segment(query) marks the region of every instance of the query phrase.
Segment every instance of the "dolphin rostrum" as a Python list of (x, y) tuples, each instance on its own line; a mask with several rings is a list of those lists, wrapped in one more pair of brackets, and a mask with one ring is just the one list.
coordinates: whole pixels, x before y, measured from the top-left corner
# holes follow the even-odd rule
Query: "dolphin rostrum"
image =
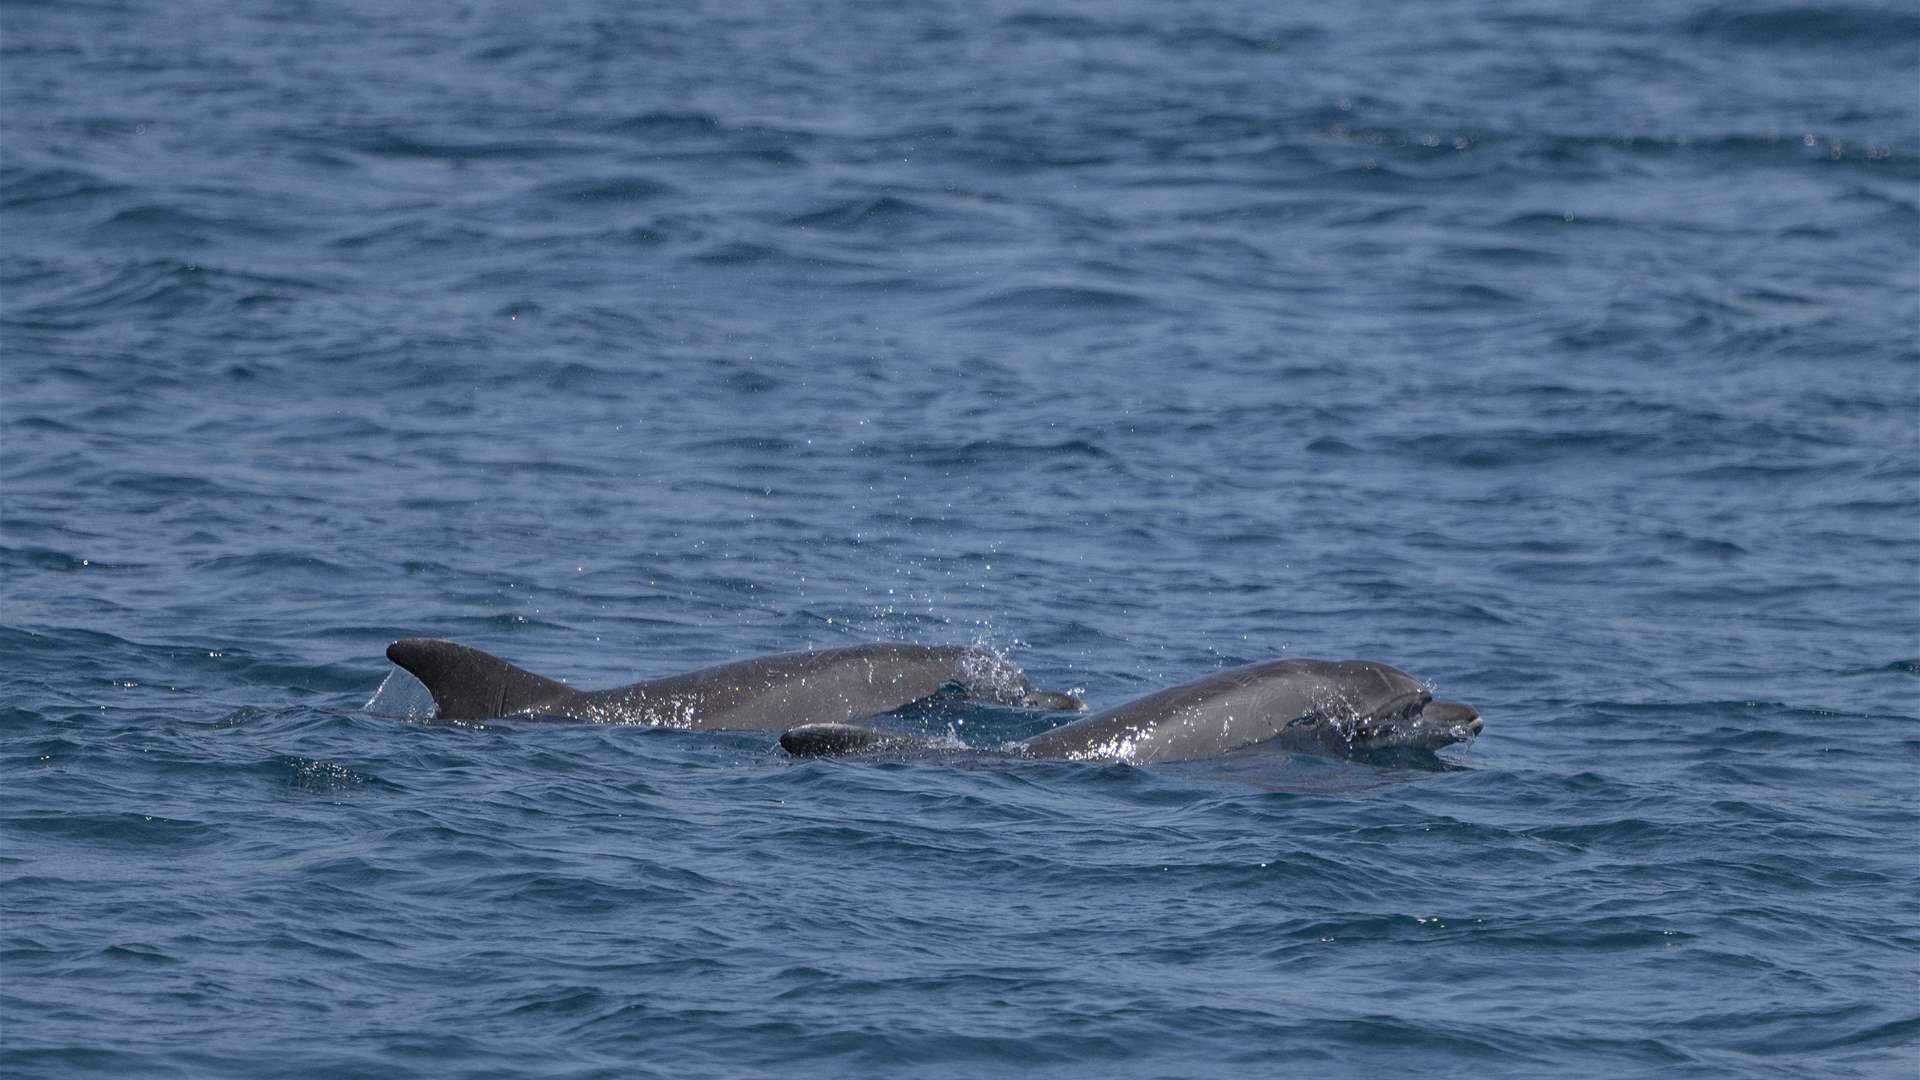
[[(1339, 754), (1404, 747), (1432, 750), (1473, 737), (1483, 725), (1476, 709), (1461, 703), (1435, 701), (1424, 685), (1403, 671), (1378, 662), (1290, 659), (1259, 663), (1216, 673), (1068, 723), (1002, 748), (1013, 755), (1146, 764), (1216, 757), (1251, 745), (1269, 743), (1280, 749)], [(781, 745), (794, 756), (829, 756), (901, 747), (935, 748), (945, 745), (929, 739), (840, 723), (802, 725), (781, 735)]]
[(846, 722), (883, 714), (956, 685), (969, 696), (1002, 704), (1043, 709), (1078, 709), (1084, 706), (1072, 695), (1034, 690), (1020, 669), (986, 649), (958, 646), (869, 644), (755, 658), (608, 690), (581, 691), (526, 671), (485, 652), (446, 640), (414, 638), (396, 642), (387, 648), (387, 658), (419, 679), (432, 695), (439, 721), (473, 721), (516, 716), (705, 729), (783, 730), (808, 721)]

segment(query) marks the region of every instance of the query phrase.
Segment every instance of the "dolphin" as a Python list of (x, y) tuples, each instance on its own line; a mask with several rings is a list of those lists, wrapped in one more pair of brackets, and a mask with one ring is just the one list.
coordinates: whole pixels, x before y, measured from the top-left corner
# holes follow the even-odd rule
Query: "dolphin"
[(472, 721), (516, 717), (712, 729), (784, 730), (802, 719), (843, 723), (882, 714), (956, 685), (970, 697), (1007, 705), (1046, 709), (1079, 709), (1085, 707), (1072, 695), (1034, 690), (1019, 668), (983, 648), (902, 644), (868, 644), (755, 658), (608, 690), (582, 691), (531, 673), (486, 652), (446, 640), (411, 637), (388, 646), (387, 658), (419, 679), (432, 695), (438, 721)]
[[(1304, 752), (1343, 755), (1389, 748), (1435, 749), (1476, 736), (1483, 724), (1476, 710), (1467, 704), (1436, 701), (1422, 683), (1399, 669), (1374, 661), (1287, 659), (1242, 666), (1166, 689), (1001, 747), (1004, 752), (1019, 756), (1146, 764), (1218, 757), (1259, 743)], [(839, 723), (801, 725), (782, 734), (781, 745), (795, 757), (833, 756), (903, 747), (934, 749), (948, 745), (930, 739)]]

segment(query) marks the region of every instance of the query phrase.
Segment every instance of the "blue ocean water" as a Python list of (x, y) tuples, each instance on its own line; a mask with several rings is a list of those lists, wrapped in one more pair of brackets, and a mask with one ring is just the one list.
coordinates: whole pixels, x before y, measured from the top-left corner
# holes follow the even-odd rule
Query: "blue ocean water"
[[(1920, 19), (1912, 4), (1594, 4), (933, 3), (408, 5), (15, 0), (0, 11), (0, 1062), (7, 1077), (1915, 1076), (1920, 1060)], [(1272, 754), (1158, 767), (1005, 760), (789, 761), (769, 733), (560, 726), (465, 731), (369, 711), (392, 639), (450, 636), (590, 688), (771, 652), (872, 640), (982, 643), (1101, 707), (1235, 664), (1281, 656), (1381, 659), (1480, 709), (1487, 733), (1426, 767)], [(988, 742), (1045, 721), (985, 708), (942, 719)]]

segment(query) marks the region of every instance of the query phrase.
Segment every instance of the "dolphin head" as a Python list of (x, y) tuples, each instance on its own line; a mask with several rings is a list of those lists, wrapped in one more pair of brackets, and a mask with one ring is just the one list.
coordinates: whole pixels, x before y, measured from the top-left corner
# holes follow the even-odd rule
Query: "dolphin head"
[(1422, 687), (1401, 694), (1363, 712), (1357, 710), (1346, 717), (1332, 717), (1333, 726), (1346, 738), (1351, 750), (1360, 751), (1406, 747), (1433, 750), (1472, 738), (1481, 731), (1483, 723), (1476, 709), (1464, 703), (1434, 700), (1431, 694)]

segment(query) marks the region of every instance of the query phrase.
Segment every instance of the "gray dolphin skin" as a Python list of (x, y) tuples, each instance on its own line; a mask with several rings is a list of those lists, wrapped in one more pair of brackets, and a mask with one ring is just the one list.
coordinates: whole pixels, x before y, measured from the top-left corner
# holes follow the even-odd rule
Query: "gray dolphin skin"
[[(1145, 764), (1216, 757), (1260, 743), (1283, 749), (1337, 755), (1401, 747), (1434, 750), (1477, 735), (1483, 724), (1476, 710), (1466, 704), (1436, 701), (1418, 679), (1378, 661), (1288, 659), (1247, 665), (1161, 691), (1005, 746), (1008, 753), (1024, 756)], [(943, 744), (918, 737), (832, 723), (805, 725), (782, 734), (781, 745), (795, 756), (834, 756), (908, 746), (933, 748)]]
[(433, 697), (438, 721), (472, 721), (516, 717), (706, 729), (783, 730), (802, 720), (846, 722), (883, 714), (956, 685), (971, 697), (1008, 705), (1049, 709), (1081, 709), (1083, 704), (1070, 695), (1034, 690), (1018, 667), (984, 649), (956, 646), (870, 644), (756, 658), (608, 690), (581, 691), (523, 670), (496, 656), (450, 641), (414, 637), (393, 643), (385, 653), (392, 662), (421, 680)]

